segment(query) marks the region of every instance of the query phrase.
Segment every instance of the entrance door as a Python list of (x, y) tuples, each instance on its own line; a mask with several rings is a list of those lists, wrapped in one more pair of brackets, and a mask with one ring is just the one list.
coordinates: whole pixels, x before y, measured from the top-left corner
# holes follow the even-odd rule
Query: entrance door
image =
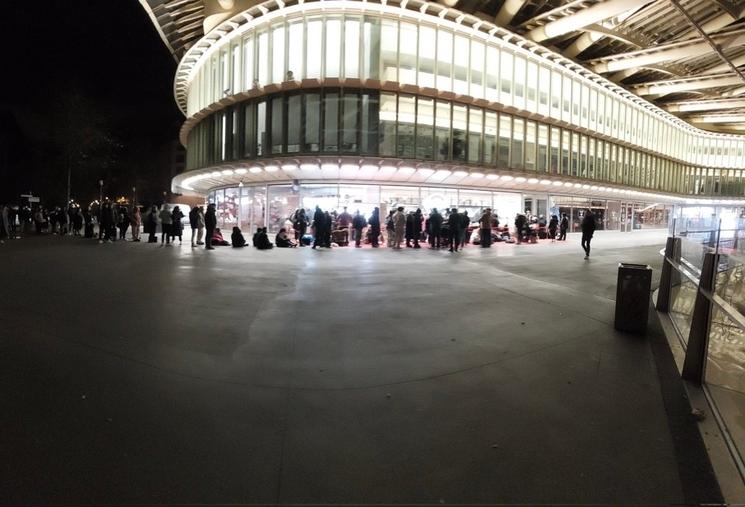
[(623, 232), (631, 232), (633, 229), (633, 223), (634, 219), (633, 212), (633, 203), (623, 202), (621, 203), (620, 230)]

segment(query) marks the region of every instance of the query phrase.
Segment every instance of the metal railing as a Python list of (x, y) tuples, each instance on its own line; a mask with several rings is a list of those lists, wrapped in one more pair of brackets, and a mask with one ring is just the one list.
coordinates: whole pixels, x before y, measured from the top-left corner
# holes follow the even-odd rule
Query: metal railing
[(669, 315), (685, 352), (681, 377), (701, 386), (741, 476), (745, 483), (745, 464), (742, 457), (745, 450), (745, 427), (737, 420), (738, 414), (720, 410), (717, 399), (731, 395), (737, 397), (739, 393), (745, 394), (745, 224), (741, 227), (722, 229), (720, 220), (707, 224), (697, 224), (693, 227), (678, 227), (674, 219), (666, 244), (656, 309)]

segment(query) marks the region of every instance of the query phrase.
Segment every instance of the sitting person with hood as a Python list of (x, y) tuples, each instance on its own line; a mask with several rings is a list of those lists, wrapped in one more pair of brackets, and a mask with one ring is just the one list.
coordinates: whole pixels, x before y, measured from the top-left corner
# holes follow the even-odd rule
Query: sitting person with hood
[(243, 247), (247, 245), (247, 243), (239, 227), (235, 226), (234, 225), (231, 237), (232, 246), (237, 248), (239, 247)]
[(254, 235), (253, 240), (254, 247), (261, 250), (273, 248), (274, 245), (268, 240), (267, 232), (267, 228), (259, 228), (256, 234)]
[(275, 243), (278, 248), (292, 248), (297, 246), (288, 236), (285, 228), (282, 228), (277, 234), (275, 238)]
[(220, 228), (216, 228), (213, 233), (212, 238), (211, 244), (214, 246), (229, 246), (230, 244), (228, 241), (223, 238)]

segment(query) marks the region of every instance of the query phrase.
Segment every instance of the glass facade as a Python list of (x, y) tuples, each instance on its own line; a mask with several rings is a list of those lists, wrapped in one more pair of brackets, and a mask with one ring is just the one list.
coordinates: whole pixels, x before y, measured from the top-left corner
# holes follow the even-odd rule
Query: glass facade
[[(304, 12), (289, 12), (270, 21), (254, 20), (251, 29), (225, 37), (206, 55), (200, 58), (190, 77), (186, 101), (187, 115), (191, 116), (223, 98), (270, 84), (307, 78), (375, 80), (433, 88), (516, 108), (526, 114), (537, 114), (549, 121), (563, 121), (573, 128), (581, 128), (617, 145), (636, 146), (662, 161), (663, 170), (676, 163), (676, 169), (653, 174), (645, 158), (625, 148), (612, 151), (607, 181), (650, 188), (682, 188), (681, 192), (696, 195), (740, 195), (741, 168), (745, 166), (745, 137), (712, 133), (695, 128), (642, 101), (632, 100), (626, 93), (597, 82), (510, 43), (477, 30), (464, 31), (452, 22), (398, 8), (395, 19), (382, 12), (365, 11), (363, 2), (350, 2), (344, 13), (322, 12), (319, 7), (308, 4)], [(570, 137), (560, 145), (567, 147), (566, 165), (561, 168), (565, 173), (581, 175), (589, 167), (587, 146), (583, 151), (583, 137)], [(461, 145), (465, 129), (454, 129), (448, 153), (454, 160), (469, 159), (466, 148), (475, 154), (476, 146)], [(533, 151), (525, 153), (526, 143), (515, 159), (529, 168)], [(519, 137), (533, 135), (530, 125), (516, 123), (514, 133)], [(605, 158), (605, 145), (592, 149)], [(453, 123), (459, 120), (460, 109), (452, 112)], [(330, 109), (326, 118), (345, 108), (338, 103), (339, 110)]]
[(745, 171), (738, 169), (713, 169), (688, 165), (652, 153), (607, 140), (604, 136), (578, 133), (568, 129), (494, 110), (426, 97), (363, 89), (324, 88), (271, 94), (230, 106), (205, 118), (190, 131), (188, 139), (187, 170), (237, 160), (298, 154), (351, 154), (421, 160), (434, 160), (547, 174), (563, 175), (599, 183), (610, 183), (654, 191), (694, 195), (745, 196)]

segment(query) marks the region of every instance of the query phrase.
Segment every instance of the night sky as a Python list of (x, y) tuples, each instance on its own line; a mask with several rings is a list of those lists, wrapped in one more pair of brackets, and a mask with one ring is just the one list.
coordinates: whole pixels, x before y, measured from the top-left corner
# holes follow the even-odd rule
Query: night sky
[[(68, 162), (73, 168), (73, 196), (84, 202), (98, 193), (98, 178), (106, 179), (107, 194), (122, 194), (136, 184), (144, 198), (160, 194), (169, 187), (168, 145), (177, 139), (182, 116), (173, 101), (172, 86), (176, 63), (141, 6), (136, 0), (44, 0), (4, 2), (1, 35), (4, 39), (0, 101), (0, 201), (17, 200), (17, 194), (31, 190), (48, 202), (65, 201)], [(68, 153), (66, 146), (73, 146), (73, 154)]]

